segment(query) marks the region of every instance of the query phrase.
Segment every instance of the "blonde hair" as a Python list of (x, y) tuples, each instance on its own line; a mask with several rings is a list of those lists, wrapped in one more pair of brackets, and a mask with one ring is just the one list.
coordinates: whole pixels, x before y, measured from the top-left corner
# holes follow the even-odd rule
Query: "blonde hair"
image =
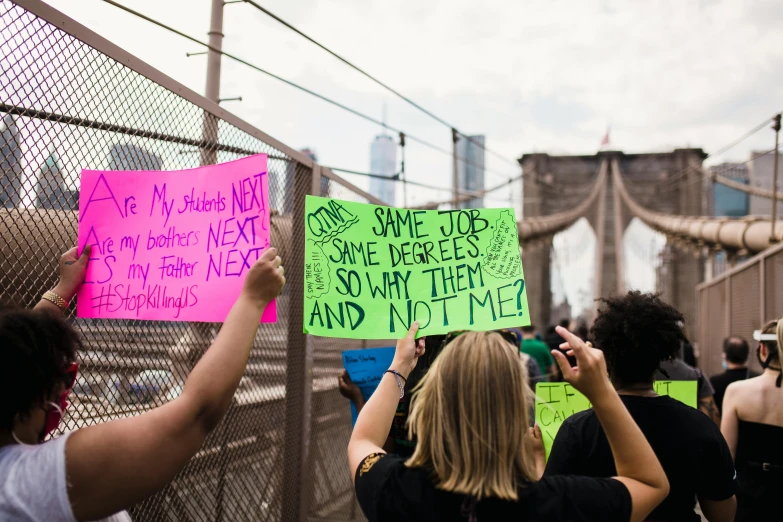
[(405, 464), (410, 467), (421, 467), (432, 471), (436, 487), (442, 490), (470, 496), (478, 500), (489, 497), (518, 501), (517, 487), (534, 480), (533, 461), (525, 449), (523, 439), (528, 426), (528, 409), (534, 393), (529, 389), (527, 370), (517, 349), (495, 332), (468, 332), (458, 337), (444, 348), (414, 391), (409, 418), (409, 435), (418, 439), (413, 456)]

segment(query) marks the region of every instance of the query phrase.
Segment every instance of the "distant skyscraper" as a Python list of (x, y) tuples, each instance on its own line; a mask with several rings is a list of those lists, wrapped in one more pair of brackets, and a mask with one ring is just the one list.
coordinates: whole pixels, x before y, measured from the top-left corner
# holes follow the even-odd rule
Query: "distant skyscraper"
[(21, 138), (15, 119), (12, 115), (8, 114), (3, 117), (0, 127), (0, 207), (15, 208), (19, 206), (21, 201), (21, 193), (23, 180)]
[[(715, 182), (711, 182), (710, 192), (711, 192), (708, 202), (710, 214), (714, 216), (741, 217), (748, 215), (749, 211), (749, 196), (748, 194)], [(744, 184), (749, 184), (749, 176), (748, 167), (743, 163), (724, 163), (712, 167), (711, 170), (717, 174)]]
[[(484, 151), (485, 136), (481, 135), (469, 136), (471, 142), (465, 137), (461, 137), (457, 143), (457, 153), (459, 157), (457, 163), (457, 173), (458, 189), (467, 191), (479, 192), (484, 189), (485, 160)], [(464, 201), (459, 205), (463, 208), (479, 208), (483, 207), (483, 197), (479, 197)]]
[[(393, 139), (386, 134), (377, 136), (371, 145), (371, 159), (370, 174), (379, 175), (390, 178), (394, 177), (396, 173), (396, 160), (397, 146)], [(385, 203), (391, 206), (395, 206), (396, 202), (396, 182), (392, 180), (387, 180), (376, 178), (370, 178), (370, 193)]]
[(36, 199), (35, 204), (36, 208), (54, 209), (58, 210), (71, 209), (72, 201), (71, 191), (66, 189), (62, 172), (59, 163), (59, 158), (53, 149), (50, 154), (39, 168), (38, 177), (35, 188)]
[[(774, 156), (772, 153), (756, 152), (752, 152), (750, 161), (748, 165), (750, 184), (752, 186), (771, 190), (773, 184)], [(750, 214), (758, 216), (770, 216), (772, 208), (772, 199), (757, 196), (750, 196)], [(777, 190), (780, 191), (783, 184), (783, 165), (779, 165), (778, 176), (778, 186)], [(778, 202), (777, 213), (778, 219), (783, 215), (783, 203)]]
[(109, 170), (162, 170), (163, 166), (163, 160), (156, 155), (139, 146), (128, 143), (119, 143), (112, 146), (110, 150), (110, 159)]

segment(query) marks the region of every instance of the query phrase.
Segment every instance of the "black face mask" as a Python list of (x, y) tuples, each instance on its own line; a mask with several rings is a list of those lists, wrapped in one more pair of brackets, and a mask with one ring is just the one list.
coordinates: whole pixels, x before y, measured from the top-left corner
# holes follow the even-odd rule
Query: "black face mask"
[[(773, 357), (772, 352), (768, 353), (766, 360), (762, 360), (760, 351), (761, 345), (760, 343), (756, 350), (756, 355), (760, 365), (764, 369), (768, 369)], [(776, 385), (779, 389), (783, 383), (783, 371), (780, 369), (776, 369), (772, 368), (780, 373), (776, 381)]]

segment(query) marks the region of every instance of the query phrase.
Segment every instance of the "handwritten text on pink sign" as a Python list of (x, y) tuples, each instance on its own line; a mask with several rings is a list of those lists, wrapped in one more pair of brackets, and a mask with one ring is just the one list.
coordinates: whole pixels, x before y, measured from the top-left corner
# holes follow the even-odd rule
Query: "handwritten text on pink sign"
[[(85, 281), (78, 296), (77, 313), (79, 317), (187, 321), (222, 322), (239, 294), (248, 270), (270, 244), (270, 222), (266, 155), (256, 155), (228, 163), (181, 171), (82, 171), (79, 212), (79, 251), (90, 243), (92, 251)], [(275, 322), (276, 306), (273, 301), (264, 311), (261, 322)]]

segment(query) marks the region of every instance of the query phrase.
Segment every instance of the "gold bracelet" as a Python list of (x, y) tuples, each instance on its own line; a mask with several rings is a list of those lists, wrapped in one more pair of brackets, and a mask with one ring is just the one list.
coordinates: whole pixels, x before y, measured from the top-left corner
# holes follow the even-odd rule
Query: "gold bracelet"
[(68, 308), (69, 302), (65, 300), (60, 296), (56, 293), (50, 290), (42, 294), (42, 299), (46, 300), (54, 304), (64, 311)]

